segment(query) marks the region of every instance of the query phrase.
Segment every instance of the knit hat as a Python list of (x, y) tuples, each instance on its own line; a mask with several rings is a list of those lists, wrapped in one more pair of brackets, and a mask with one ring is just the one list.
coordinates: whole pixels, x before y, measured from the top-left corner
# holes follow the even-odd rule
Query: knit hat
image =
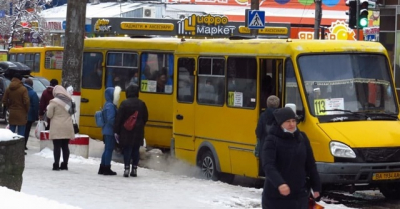
[(21, 74), (17, 73), (16, 72), (13, 76), (13, 78), (16, 78), (22, 81), (23, 76)]
[(294, 112), (291, 108), (287, 107), (283, 107), (285, 108), (281, 108), (274, 111), (273, 114), (278, 125), (280, 126), (286, 121), (290, 119), (296, 119), (296, 116)]

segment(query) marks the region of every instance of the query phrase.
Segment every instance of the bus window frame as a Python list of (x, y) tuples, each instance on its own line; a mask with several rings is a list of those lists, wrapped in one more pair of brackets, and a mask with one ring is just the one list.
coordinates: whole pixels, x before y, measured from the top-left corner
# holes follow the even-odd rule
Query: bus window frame
[[(197, 57), (179, 57), (177, 60), (177, 88), (176, 101), (179, 103), (189, 104), (193, 104), (195, 100), (195, 95), (196, 89), (195, 91), (196, 86), (195, 77), (196, 77), (197, 61)], [(191, 101), (186, 101), (179, 99), (179, 91), (180, 93), (179, 87), (180, 77), (179, 77), (181, 74), (178, 69), (182, 67), (179, 64), (179, 60), (181, 59), (189, 59), (193, 60), (193, 71), (191, 75), (190, 74), (189, 70), (187, 70), (189, 74), (189, 79), (188, 81), (189, 83), (192, 87), (193, 88), (190, 97), (191, 95)]]
[[(48, 68), (46, 65), (47, 53), (52, 52), (61, 52), (62, 54), (62, 59), (61, 59), (63, 62), (64, 58), (64, 51), (60, 50), (45, 50), (44, 53), (45, 58), (44, 61), (44, 69), (47, 70), (61, 70), (62, 72), (62, 65), (61, 68)], [(49, 63), (49, 65), (52, 65), (50, 63)], [(52, 66), (50, 66), (48, 66), (50, 67)]]
[[(108, 82), (108, 74), (109, 68), (127, 69), (128, 71), (128, 75), (130, 69), (137, 70), (139, 77), (140, 61), (140, 56), (139, 52), (135, 51), (122, 51), (114, 50), (110, 50), (105, 53), (105, 61), (103, 58), (103, 62), (105, 62), (105, 66), (103, 72), (104, 83), (103, 81), (102, 81), (105, 88), (110, 87), (107, 82)], [(124, 66), (124, 55), (126, 54), (131, 54), (136, 55), (136, 66)], [(112, 54), (121, 54), (121, 65), (109, 65), (110, 61), (109, 60), (109, 55)], [(127, 87), (130, 85), (128, 81), (128, 86), (125, 83), (125, 87), (120, 86), (122, 91), (125, 91)], [(114, 83), (112, 86), (115, 87)], [(114, 78), (115, 77), (111, 78), (114, 79)]]
[[(259, 61), (260, 57), (254, 56), (241, 56), (236, 55), (234, 56), (227, 56), (226, 63), (226, 74), (229, 74), (228, 69), (228, 59), (231, 58), (244, 58), (249, 59), (247, 58), (252, 58), (255, 60), (256, 64), (256, 73), (255, 71), (256, 78), (254, 79), (256, 87), (255, 98), (256, 99), (254, 108), (249, 106), (243, 107), (243, 104), (241, 107), (228, 104), (229, 96), (229, 86), (228, 88), (230, 78), (229, 77), (229, 76), (225, 78), (226, 82), (225, 95), (226, 95), (225, 102), (227, 107), (229, 108), (242, 109), (253, 110), (257, 108), (257, 103), (259, 95), (259, 87), (260, 89), (258, 82), (259, 84), (259, 73), (260, 65)], [(242, 101), (244, 98), (243, 96)]]
[[(84, 51), (83, 54), (83, 60), (85, 57), (85, 53), (91, 53), (100, 54), (101, 56), (101, 67), (103, 72), (101, 80), (101, 84), (100, 87), (96, 88), (88, 87), (83, 85), (84, 78), (83, 68), (84, 63), (83, 61), (82, 67), (81, 80), (82, 84), (81, 88), (87, 90), (100, 90), (105, 86), (105, 82), (103, 82), (104, 75), (103, 77), (104, 71), (104, 66), (103, 68), (104, 58), (105, 60), (103, 52), (99, 51)], [(87, 80), (85, 78), (85, 84)], [(90, 71), (89, 75), (91, 73)]]
[[(174, 84), (175, 62), (175, 55), (173, 52), (167, 51), (144, 51), (140, 53), (139, 66), (139, 80), (140, 92), (142, 93), (146, 93), (164, 95), (172, 95), (174, 91)], [(158, 55), (161, 54), (167, 58), (163, 60), (163, 62), (161, 68), (158, 68), (156, 72), (160, 72), (164, 67), (168, 69), (166, 82), (164, 86), (164, 92), (157, 92), (157, 89), (155, 92), (151, 91), (145, 91), (143, 90), (143, 86), (148, 85), (143, 82), (143, 81), (147, 81), (151, 79), (143, 79), (145, 75), (144, 74), (145, 68), (147, 64), (144, 62), (148, 62), (148, 60), (144, 60), (144, 55), (148, 55), (150, 54), (154, 54)], [(171, 86), (171, 92), (167, 93), (165, 91), (165, 87), (169, 80), (170, 79), (172, 83)], [(156, 80), (150, 80), (152, 81), (156, 81), (157, 83), (157, 78), (154, 79)], [(170, 56), (172, 56), (172, 60), (170, 60)], [(153, 79), (154, 73), (151, 75)], [(172, 75), (168, 75), (171, 73), (172, 71)], [(164, 65), (168, 64), (168, 66)]]
[[(197, 104), (201, 105), (210, 106), (223, 107), (225, 104), (226, 92), (226, 88), (225, 84), (227, 79), (226, 80), (227, 68), (227, 60), (225, 56), (199, 56), (197, 59), (196, 74), (197, 76), (195, 85), (196, 87), (195, 93), (196, 99)], [(200, 77), (217, 78), (223, 78), (224, 87), (223, 92), (223, 96), (222, 94), (223, 99), (221, 104), (219, 103), (213, 104), (202, 102), (199, 101)], [(223, 70), (224, 75), (214, 75), (213, 72), (213, 60), (215, 59), (219, 59), (224, 61), (224, 65)], [(211, 59), (211, 67), (210, 72), (212, 74), (201, 74), (200, 71), (200, 63), (201, 59)], [(215, 87), (214, 90), (215, 92)]]

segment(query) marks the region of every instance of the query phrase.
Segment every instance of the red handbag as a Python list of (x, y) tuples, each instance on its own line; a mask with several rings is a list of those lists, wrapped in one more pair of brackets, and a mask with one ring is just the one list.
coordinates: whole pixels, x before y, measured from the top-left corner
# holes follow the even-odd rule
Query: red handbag
[(139, 111), (136, 111), (130, 116), (129, 117), (124, 123), (124, 126), (126, 130), (131, 131), (135, 126), (137, 118), (138, 112)]

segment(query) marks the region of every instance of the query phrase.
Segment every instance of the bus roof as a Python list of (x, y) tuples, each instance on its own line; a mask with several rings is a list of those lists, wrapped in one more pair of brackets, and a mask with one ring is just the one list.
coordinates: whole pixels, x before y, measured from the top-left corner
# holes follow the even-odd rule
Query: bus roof
[(366, 52), (385, 53), (386, 51), (382, 44), (376, 42), (356, 41), (344, 41), (322, 40), (310, 40), (288, 39), (243, 39), (239, 40), (219, 39), (210, 39), (204, 40), (192, 39), (188, 39), (178, 46), (176, 54), (189, 54), (193, 53), (198, 54), (205, 54), (203, 53), (211, 54), (234, 55), (240, 55), (242, 54), (263, 56), (281, 54), (284, 56), (289, 56), (289, 54), (313, 53), (328, 52)]
[(64, 50), (64, 47), (58, 46), (44, 46), (42, 47), (15, 47), (11, 48), (9, 52), (11, 53), (26, 52), (24, 53), (28, 52), (30, 53), (39, 52), (49, 51), (56, 50)]

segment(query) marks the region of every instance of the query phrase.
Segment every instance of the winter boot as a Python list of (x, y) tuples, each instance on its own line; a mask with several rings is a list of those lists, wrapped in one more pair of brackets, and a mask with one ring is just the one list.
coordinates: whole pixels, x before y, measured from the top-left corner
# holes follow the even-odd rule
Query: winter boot
[(60, 170), (59, 164), (57, 163), (53, 163), (53, 169), (51, 170), (58, 171)]
[(107, 165), (103, 167), (105, 168), (104, 169), (103, 174), (106, 175), (116, 175), (117, 173), (111, 170), (111, 165)]
[(129, 166), (125, 166), (124, 174), (123, 175), (124, 177), (128, 177), (129, 175)]
[(130, 175), (132, 177), (137, 177), (137, 166), (132, 166), (132, 169)]
[(68, 170), (68, 163), (62, 162), (60, 168), (60, 170)]
[(104, 165), (102, 164), (101, 163), (99, 169), (98, 174), (104, 174)]

